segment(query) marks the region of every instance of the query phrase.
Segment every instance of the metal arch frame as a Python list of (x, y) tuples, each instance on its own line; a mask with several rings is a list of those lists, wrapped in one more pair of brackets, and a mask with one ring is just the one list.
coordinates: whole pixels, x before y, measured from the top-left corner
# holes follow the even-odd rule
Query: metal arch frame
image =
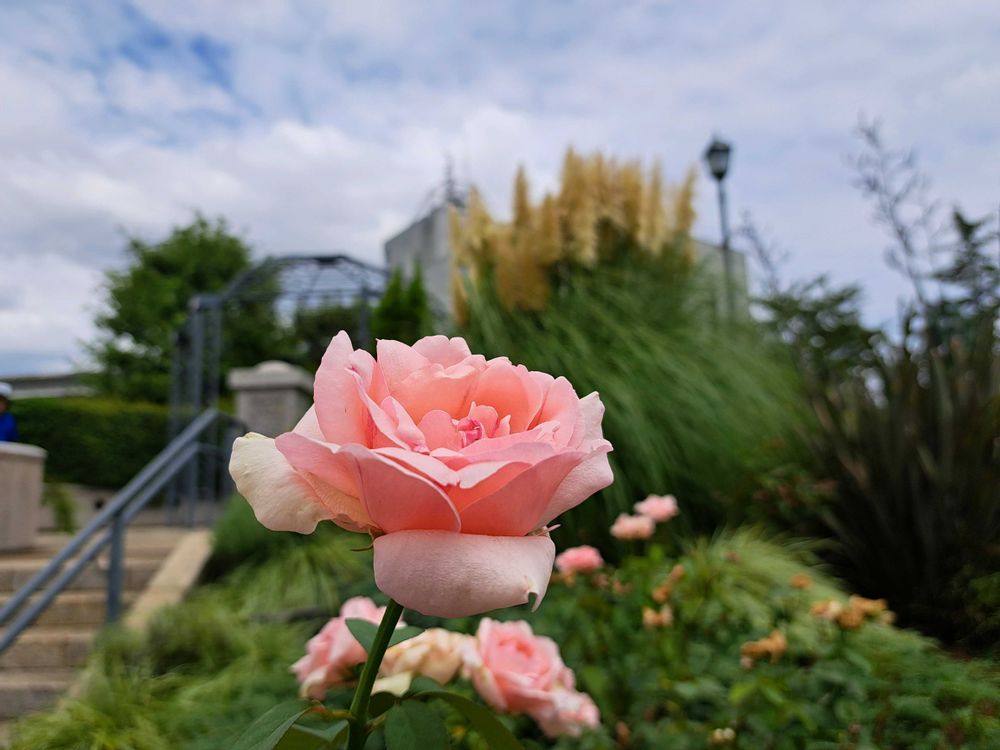
[[(332, 298), (353, 298), (361, 301), (358, 336), (367, 341), (370, 329), (370, 305), (381, 297), (389, 275), (386, 269), (354, 258), (344, 253), (327, 254), (299, 254), (269, 257), (234, 277), (221, 292), (197, 294), (190, 300), (188, 318), (174, 333), (171, 375), (170, 410), (170, 437), (175, 436), (191, 419), (205, 408), (213, 408), (218, 406), (223, 330), (223, 310), (242, 301), (278, 301), (284, 298), (296, 298), (300, 300)], [(308, 275), (308, 287), (303, 290), (290, 290), (283, 287), (277, 290), (254, 291), (255, 284), (283, 274), (293, 273), (299, 267)], [(346, 283), (330, 286), (316, 285), (327, 270), (336, 271)]]

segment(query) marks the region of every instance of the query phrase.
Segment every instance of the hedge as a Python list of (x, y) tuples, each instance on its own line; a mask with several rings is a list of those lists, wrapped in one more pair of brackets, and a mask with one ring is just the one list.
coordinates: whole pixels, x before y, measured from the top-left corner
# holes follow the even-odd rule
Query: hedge
[(49, 480), (113, 488), (120, 488), (165, 446), (167, 431), (167, 409), (159, 405), (102, 398), (30, 398), (15, 401), (11, 410), (17, 419), (21, 441), (45, 448), (48, 452), (45, 477)]

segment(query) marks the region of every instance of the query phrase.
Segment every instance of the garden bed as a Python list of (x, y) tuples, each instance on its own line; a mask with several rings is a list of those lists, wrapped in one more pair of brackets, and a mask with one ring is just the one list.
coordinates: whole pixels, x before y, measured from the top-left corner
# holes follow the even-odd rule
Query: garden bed
[[(555, 579), (539, 611), (505, 610), (499, 619), (523, 619), (558, 643), (564, 659), (601, 710), (602, 726), (577, 738), (547, 739), (527, 716), (503, 717), (528, 748), (703, 748), (710, 745), (749, 748), (987, 748), (1000, 746), (1000, 676), (994, 664), (956, 661), (921, 636), (895, 628), (876, 604), (853, 617), (846, 593), (814, 566), (810, 550), (802, 544), (769, 540), (754, 531), (742, 530), (674, 547), (675, 541), (638, 543), (617, 568)], [(297, 686), (288, 666), (303, 654), (305, 642), (349, 596), (366, 595), (381, 601), (371, 579), (370, 551), (352, 551), (362, 538), (325, 527), (312, 537), (270, 533), (257, 526), (241, 501), (234, 502), (217, 530), (213, 580), (202, 585), (188, 601), (160, 613), (144, 633), (109, 632), (91, 659), (81, 695), (49, 713), (28, 719), (17, 726), (12, 750), (103, 748), (214, 750), (227, 747), (240, 730), (274, 704), (296, 697)], [(473, 633), (478, 618), (440, 622), (407, 612), (408, 623)], [(454, 724), (451, 737), (455, 748), (482, 748), (482, 741)], [(347, 707), (350, 688), (329, 691), (326, 705)], [(459, 682), (456, 688), (472, 696), (471, 688)]]

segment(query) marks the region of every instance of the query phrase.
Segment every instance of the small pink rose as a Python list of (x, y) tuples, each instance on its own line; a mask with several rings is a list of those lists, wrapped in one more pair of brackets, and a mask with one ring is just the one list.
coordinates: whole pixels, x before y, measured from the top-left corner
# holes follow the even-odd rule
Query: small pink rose
[(462, 338), (427, 337), (410, 346), (387, 340), (377, 342), (377, 358), (354, 348), (343, 331), (333, 339), (315, 376), (314, 405), (293, 430), (273, 439), (252, 433), (235, 441), (230, 469), (238, 489), (253, 507), (259, 522), (272, 529), (309, 533), (324, 519), (351, 530), (370, 532), (374, 538), (375, 581), (381, 590), (404, 606), (442, 618), (466, 616), (543, 598), (550, 577), (555, 549), (544, 528), (554, 519), (613, 481), (607, 454), (612, 448), (600, 431), (604, 409), (596, 392), (580, 399), (567, 379), (529, 370), (502, 357), (490, 360), (472, 353)]
[(319, 633), (307, 642), (307, 654), (290, 667), (300, 683), (302, 697), (321, 700), (328, 688), (351, 681), (353, 667), (363, 663), (367, 656), (366, 651), (350, 631), (346, 623), (347, 619), (362, 619), (376, 624), (380, 623), (386, 607), (377, 607), (371, 599), (364, 597), (354, 597), (344, 602), (339, 615), (328, 622)]
[(463, 663), (463, 652), (469, 643), (474, 640), (472, 636), (452, 632), (439, 628), (433, 628), (386, 650), (379, 674), (386, 676), (394, 676), (399, 674), (408, 673), (412, 676), (421, 675), (428, 677), (443, 685), (453, 678)]
[(485, 618), (480, 622), (475, 639), (467, 645), (463, 653), (465, 674), (472, 682), (480, 696), (495, 709), (510, 713), (525, 713), (535, 719), (549, 736), (579, 733), (581, 727), (595, 725), (600, 718), (589, 696), (576, 692), (574, 674), (562, 661), (558, 647), (552, 639), (534, 634), (528, 622), (499, 622)]
[(673, 495), (659, 496), (653, 495), (649, 495), (646, 499), (635, 504), (634, 508), (637, 514), (648, 517), (658, 523), (668, 521), (677, 515), (679, 511), (676, 499)]
[(562, 573), (581, 573), (592, 572), (602, 567), (604, 562), (600, 552), (594, 547), (586, 545), (566, 549), (555, 558), (555, 566)]
[(558, 647), (552, 639), (534, 634), (529, 624), (523, 621), (500, 622), (485, 618), (480, 623), (474, 641), (464, 653), (464, 671), (485, 701), (498, 710), (514, 713), (531, 713), (546, 709), (550, 700), (549, 693), (557, 687), (574, 687), (574, 676), (561, 660)]
[(600, 725), (600, 714), (596, 705), (588, 694), (576, 690), (558, 689), (551, 692), (549, 709), (535, 717), (543, 731), (548, 737), (567, 736), (578, 737), (584, 728), (594, 728)]
[(655, 528), (655, 522), (652, 518), (642, 515), (636, 515), (620, 514), (612, 525), (610, 532), (616, 538), (622, 540), (641, 540), (648, 539), (653, 535)]

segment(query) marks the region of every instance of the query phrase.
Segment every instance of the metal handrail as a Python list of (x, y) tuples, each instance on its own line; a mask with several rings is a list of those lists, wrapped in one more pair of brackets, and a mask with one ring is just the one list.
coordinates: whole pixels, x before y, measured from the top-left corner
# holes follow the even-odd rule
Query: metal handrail
[[(41, 592), (39, 597), (15, 617), (0, 638), (0, 654), (12, 645), (20, 635), (41, 613), (92, 561), (104, 548), (110, 546), (107, 594), (107, 622), (115, 622), (121, 614), (121, 597), (124, 569), (124, 533), (129, 522), (182, 471), (199, 457), (204, 447), (199, 441), (203, 433), (222, 419), (234, 424), (234, 419), (210, 407), (197, 417), (108, 502), (106, 506), (58, 553), (0, 608), (0, 624), (9, 620), (24, 607), (32, 595)], [(78, 555), (68, 567), (62, 569), (74, 555)]]

